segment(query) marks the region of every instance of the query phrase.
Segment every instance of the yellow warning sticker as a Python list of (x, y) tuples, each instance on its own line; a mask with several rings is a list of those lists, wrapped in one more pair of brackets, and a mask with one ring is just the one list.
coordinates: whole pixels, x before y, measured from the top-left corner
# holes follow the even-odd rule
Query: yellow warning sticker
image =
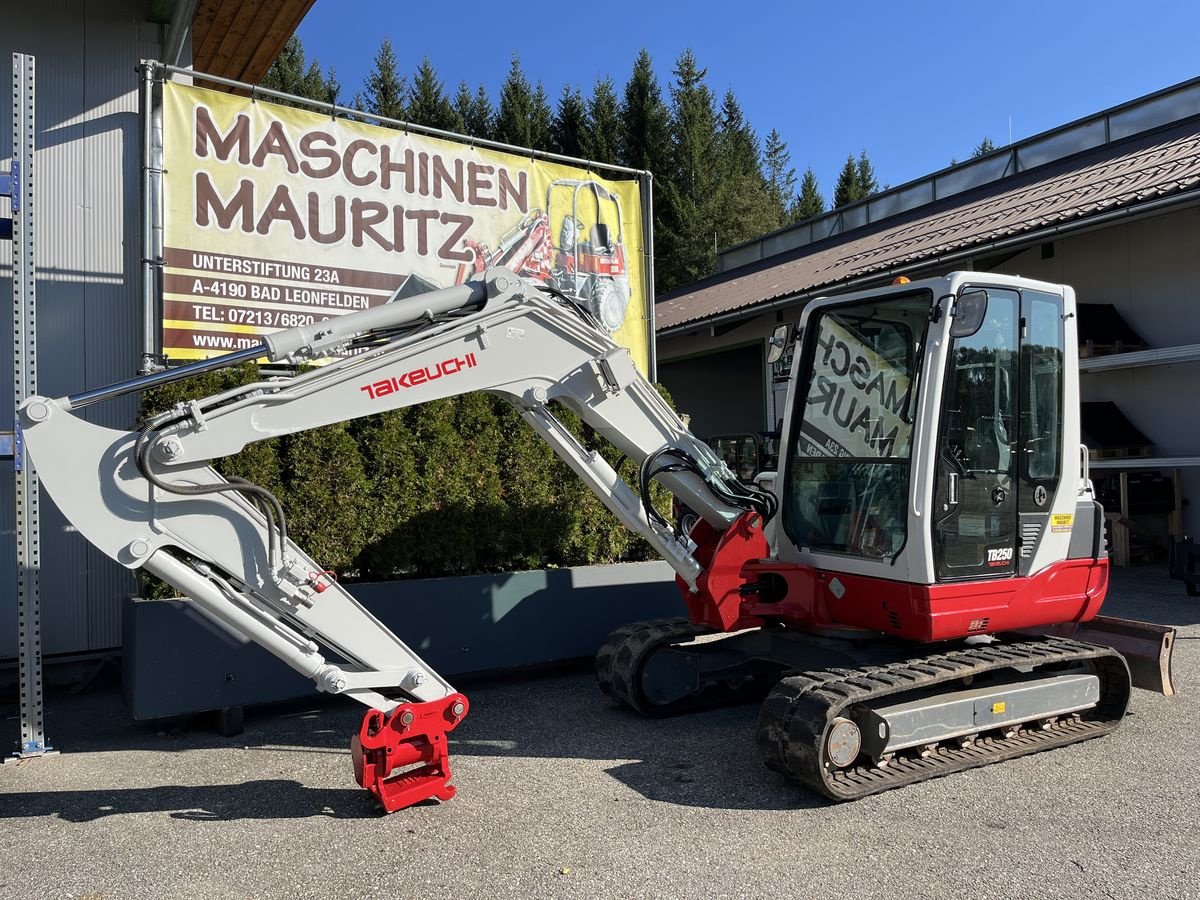
[(991, 710), (993, 715), (1003, 714), (1006, 710), (1006, 704), (1003, 700), (999, 702), (993, 703)]
[(1056, 533), (1069, 532), (1072, 530), (1074, 514), (1051, 514), (1051, 531)]

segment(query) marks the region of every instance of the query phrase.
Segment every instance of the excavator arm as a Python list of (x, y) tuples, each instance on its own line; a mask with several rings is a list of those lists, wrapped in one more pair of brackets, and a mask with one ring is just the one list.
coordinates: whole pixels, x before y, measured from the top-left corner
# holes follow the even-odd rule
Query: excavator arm
[[(43, 483), (68, 520), (93, 544), (125, 567), (146, 569), (190, 597), (197, 610), (237, 637), (254, 640), (328, 693), (348, 695), (370, 707), (353, 745), (356, 777), (391, 811), (434, 796), (448, 800), (454, 793), (445, 738), (469, 710), (467, 701), (287, 536), (286, 512), (265, 488), (221, 476), (210, 464), (254, 442), (472, 391), (487, 391), (506, 399), (621, 521), (644, 537), (673, 567), (685, 592), (701, 605), (736, 607), (738, 579), (721, 576), (768, 552), (762, 530), (773, 511), (773, 497), (742, 485), (706, 445), (693, 437), (619, 346), (571, 299), (530, 285), (505, 269), (492, 269), (476, 281), (267, 336), (259, 347), (65, 398), (30, 397), (19, 410), (24, 439)], [(149, 420), (137, 434), (96, 426), (76, 413), (89, 404), (251, 358), (292, 365), (331, 356), (329, 364), (295, 374), (279, 375), (179, 406)], [(555, 401), (571, 409), (639, 466), (637, 486), (627, 484), (597, 451), (584, 447), (552, 412)], [(658, 479), (706, 521), (704, 550), (676, 531), (649, 503), (649, 480)]]

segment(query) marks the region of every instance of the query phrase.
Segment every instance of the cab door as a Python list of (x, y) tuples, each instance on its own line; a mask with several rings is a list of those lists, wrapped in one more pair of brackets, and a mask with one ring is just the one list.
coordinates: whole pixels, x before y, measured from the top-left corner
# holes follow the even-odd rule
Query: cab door
[(1019, 479), (1018, 494), (1019, 518), (1018, 573), (1025, 576), (1032, 570), (1040, 543), (1053, 529), (1051, 511), (1063, 481), (1064, 447), (1064, 305), (1062, 296), (1035, 290), (1023, 290), (1021, 327)]
[[(1019, 392), (1020, 293), (1014, 290), (989, 287), (985, 292), (965, 287), (956, 304), (941, 408), (935, 473), (932, 522), (934, 562), (938, 580), (1004, 576), (1016, 572), (1018, 511), (1017, 477), (1020, 460), (1018, 400)], [(972, 334), (954, 335), (971, 327), (961, 327), (965, 299), (970, 295), (976, 305), (984, 303), (981, 324)]]

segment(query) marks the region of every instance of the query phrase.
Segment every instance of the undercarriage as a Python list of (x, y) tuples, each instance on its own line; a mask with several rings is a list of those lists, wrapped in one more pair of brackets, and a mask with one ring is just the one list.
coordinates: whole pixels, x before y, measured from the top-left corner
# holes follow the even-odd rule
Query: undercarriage
[[(756, 738), (762, 760), (769, 767), (836, 801), (851, 800), (893, 788), (1105, 735), (1116, 728), (1127, 709), (1132, 685), (1127, 658), (1112, 648), (1065, 637), (1013, 633), (917, 648), (910, 642), (859, 632), (809, 634), (776, 625), (722, 635), (684, 619), (662, 619), (628, 625), (614, 632), (595, 657), (599, 688), (643, 716), (668, 716), (739, 703), (762, 701)], [(1142, 666), (1156, 654), (1156, 634), (1143, 637), (1131, 656)], [(1164, 683), (1139, 685), (1170, 693), (1168, 668)]]

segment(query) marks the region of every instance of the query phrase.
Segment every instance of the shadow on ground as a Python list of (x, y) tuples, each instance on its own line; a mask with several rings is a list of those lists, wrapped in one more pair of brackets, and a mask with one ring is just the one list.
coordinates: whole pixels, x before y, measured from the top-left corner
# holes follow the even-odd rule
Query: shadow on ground
[[(614, 704), (598, 692), (589, 673), (577, 671), (476, 686), (471, 692), (472, 712), (452, 735), (452, 758), (573, 759), (612, 761), (605, 769), (615, 780), (651, 800), (688, 806), (723, 809), (791, 809), (824, 806), (826, 802), (764, 768), (753, 742), (757, 705), (701, 712), (665, 720), (647, 720)], [(353, 785), (348, 741), (361, 719), (361, 709), (348, 701), (326, 698), (315, 704), (250, 711), (243, 734), (226, 739), (204, 729), (156, 731), (142, 723), (129, 723), (115, 693), (110, 691), (82, 696), (50, 696), (47, 735), (66, 753), (133, 751), (168, 753), (218, 748), (276, 756), (283, 754), (327, 754), (342, 757), (347, 785)], [(361, 789), (314, 789), (292, 781), (261, 780), (238, 785), (186, 786), (40, 793), (0, 793), (0, 815), (25, 816), (57, 815), (72, 822), (129, 812), (162, 811), (173, 817), (202, 820), (319, 816), (354, 818), (379, 814), (372, 798)]]
[(0, 808), (6, 818), (55, 816), (69, 822), (87, 822), (113, 815), (164, 811), (173, 819), (216, 822), (245, 819), (280, 819), (319, 816), (334, 818), (378, 818), (381, 812), (371, 796), (359, 789), (309, 788), (295, 781), (281, 780), (260, 780), (237, 784), (191, 786), (167, 785), (144, 788), (0, 794)]

